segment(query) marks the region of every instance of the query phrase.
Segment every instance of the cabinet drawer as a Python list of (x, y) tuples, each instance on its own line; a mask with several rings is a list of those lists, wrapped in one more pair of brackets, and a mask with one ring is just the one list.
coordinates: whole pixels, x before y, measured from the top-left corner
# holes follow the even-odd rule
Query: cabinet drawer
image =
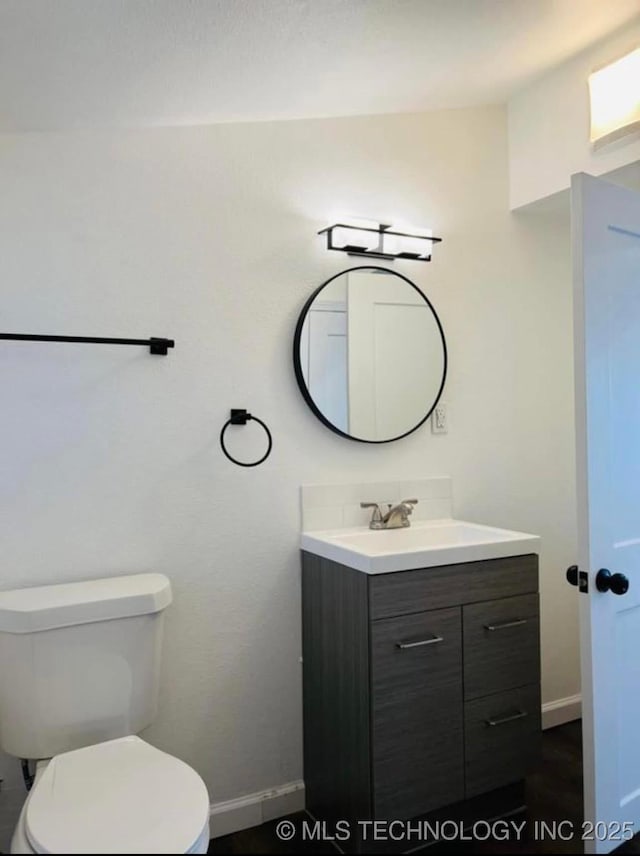
[(461, 622), (460, 608), (451, 608), (376, 622), (371, 628), (371, 655), (373, 779), (374, 813), (377, 819), (410, 818), (461, 799), (464, 793)]
[(539, 686), (529, 686), (465, 703), (465, 796), (468, 798), (524, 778), (536, 763), (541, 749), (541, 715)]
[(539, 682), (540, 676), (539, 632), (539, 610), (537, 593), (523, 596), (463, 606), (464, 672), (465, 700), (469, 700), (516, 687)]
[(532, 554), (520, 556), (376, 575), (370, 577), (369, 588), (370, 616), (375, 620), (406, 614), (534, 592), (538, 591), (538, 556)]
[(401, 702), (414, 695), (423, 695), (427, 692), (461, 686), (462, 674), (461, 608), (451, 608), (408, 615), (377, 622), (371, 626), (371, 654), (372, 686), (374, 703), (378, 708)]

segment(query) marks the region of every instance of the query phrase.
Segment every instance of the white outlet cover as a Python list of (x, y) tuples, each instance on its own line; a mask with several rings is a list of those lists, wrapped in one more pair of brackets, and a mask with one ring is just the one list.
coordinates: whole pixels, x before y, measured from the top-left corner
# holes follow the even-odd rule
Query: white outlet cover
[(432, 433), (437, 434), (447, 433), (448, 428), (447, 411), (446, 404), (441, 402), (434, 408), (431, 418), (431, 423)]

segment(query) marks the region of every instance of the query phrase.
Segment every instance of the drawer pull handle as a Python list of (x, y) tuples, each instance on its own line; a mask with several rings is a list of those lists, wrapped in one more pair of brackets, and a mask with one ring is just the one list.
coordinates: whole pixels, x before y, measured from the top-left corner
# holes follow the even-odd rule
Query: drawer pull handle
[(444, 641), (442, 636), (434, 636), (429, 638), (416, 641), (408, 642), (400, 642), (396, 643), (396, 647), (402, 650), (408, 649), (440, 643)]
[(528, 619), (516, 619), (504, 622), (496, 624), (490, 624), (484, 625), (485, 629), (491, 632), (523, 625), (527, 623)]
[(498, 718), (490, 718), (485, 721), (487, 726), (493, 727), (505, 724), (522, 719), (527, 717), (527, 712), (523, 711), (519, 711), (515, 713), (504, 717)]

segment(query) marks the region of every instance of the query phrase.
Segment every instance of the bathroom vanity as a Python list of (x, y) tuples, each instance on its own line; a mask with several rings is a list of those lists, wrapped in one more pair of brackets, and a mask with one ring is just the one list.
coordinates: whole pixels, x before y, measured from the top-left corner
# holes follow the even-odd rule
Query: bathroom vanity
[[(314, 817), (328, 822), (430, 818), (470, 820), (507, 814), (525, 806), (523, 781), (539, 754), (541, 740), (539, 623), (537, 537), (448, 520), (392, 533), (359, 530), (302, 535), (304, 722), (304, 760), (307, 809)], [(358, 851), (360, 842), (354, 836), (342, 845)]]

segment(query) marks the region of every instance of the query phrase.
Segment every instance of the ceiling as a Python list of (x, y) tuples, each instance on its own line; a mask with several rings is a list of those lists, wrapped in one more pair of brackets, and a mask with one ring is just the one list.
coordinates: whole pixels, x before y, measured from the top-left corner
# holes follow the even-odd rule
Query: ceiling
[(170, 125), (416, 111), (503, 101), (529, 80), (640, 15), (640, 0), (0, 0), (0, 130), (35, 130), (115, 126)]

